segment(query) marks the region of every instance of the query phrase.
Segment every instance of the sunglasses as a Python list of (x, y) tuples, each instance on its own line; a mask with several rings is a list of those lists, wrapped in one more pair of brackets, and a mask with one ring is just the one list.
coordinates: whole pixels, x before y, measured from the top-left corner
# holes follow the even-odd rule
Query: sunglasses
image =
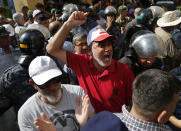
[(62, 78), (61, 76), (58, 76), (54, 78), (41, 85), (37, 85), (40, 89), (44, 89), (49, 88), (51, 84), (55, 84), (61, 82)]

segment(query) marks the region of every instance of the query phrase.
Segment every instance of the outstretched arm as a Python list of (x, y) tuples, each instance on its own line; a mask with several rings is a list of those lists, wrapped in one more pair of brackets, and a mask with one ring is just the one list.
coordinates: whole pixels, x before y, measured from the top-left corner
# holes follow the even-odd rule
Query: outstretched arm
[(73, 28), (82, 24), (86, 22), (87, 17), (86, 17), (87, 15), (88, 14), (80, 11), (77, 11), (73, 12), (69, 18), (62, 26), (51, 40), (47, 46), (46, 49), (49, 54), (57, 58), (65, 64), (67, 64), (67, 59), (66, 52), (62, 47), (64, 43), (64, 42), (67, 37), (69, 33)]
[(181, 128), (181, 120), (177, 119), (173, 114), (171, 117), (170, 115), (169, 121), (175, 126), (179, 128)]

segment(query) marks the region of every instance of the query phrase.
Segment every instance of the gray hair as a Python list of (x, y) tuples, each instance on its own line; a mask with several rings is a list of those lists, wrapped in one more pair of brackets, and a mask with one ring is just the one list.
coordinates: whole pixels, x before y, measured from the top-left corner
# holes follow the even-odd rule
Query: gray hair
[(75, 44), (77, 43), (75, 42), (85, 37), (87, 37), (87, 34), (82, 32), (78, 33), (73, 36), (73, 41), (72, 39), (74, 45)]
[(23, 15), (20, 13), (14, 13), (13, 15), (13, 19), (16, 23), (20, 24), (21, 20), (23, 19)]

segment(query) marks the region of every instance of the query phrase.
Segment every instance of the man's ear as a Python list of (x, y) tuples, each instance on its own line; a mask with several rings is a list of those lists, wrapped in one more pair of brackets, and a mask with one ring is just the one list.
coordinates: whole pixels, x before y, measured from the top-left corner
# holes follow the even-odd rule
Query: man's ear
[(32, 79), (29, 79), (29, 84), (33, 85), (34, 83)]
[(90, 46), (89, 44), (89, 55), (92, 56), (93, 56), (92, 49), (92, 42)]
[(29, 84), (33, 86), (32, 87), (36, 89), (35, 83), (34, 83), (32, 79), (29, 79)]
[(158, 123), (164, 124), (165, 123), (168, 121), (168, 111), (164, 110), (160, 112), (157, 118)]
[(75, 49), (75, 45), (73, 45), (74, 51)]

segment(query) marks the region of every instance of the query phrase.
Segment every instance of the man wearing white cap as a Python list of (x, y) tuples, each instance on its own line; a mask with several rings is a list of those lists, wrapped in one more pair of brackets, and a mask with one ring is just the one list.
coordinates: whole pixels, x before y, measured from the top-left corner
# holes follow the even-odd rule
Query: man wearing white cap
[(32, 15), (34, 20), (34, 23), (29, 25), (28, 25), (27, 29), (36, 29), (40, 31), (44, 36), (47, 41), (50, 37), (50, 34), (51, 36), (49, 29), (48, 31), (49, 21), (49, 17), (46, 13), (41, 11), (37, 9), (35, 10), (34, 10)]
[[(29, 75), (31, 79), (29, 81), (32, 85), (38, 92), (28, 99), (22, 106), (18, 112), (18, 123), (21, 131), (29, 130), (34, 131), (38, 130), (34, 124), (34, 120), (35, 120), (35, 124), (38, 120), (35, 118), (41, 118), (40, 113), (44, 112), (47, 116), (56, 126), (57, 130), (62, 130), (66, 129), (71, 131), (72, 130), (77, 130), (80, 128), (79, 123), (81, 126), (86, 122), (88, 118), (88, 114), (92, 114), (94, 112), (93, 108), (90, 108), (89, 104), (89, 100), (88, 96), (84, 93), (83, 89), (79, 86), (75, 86), (71, 85), (61, 84), (62, 74), (61, 70), (59, 69), (54, 61), (54, 60), (47, 56), (38, 56), (30, 63), (29, 68)], [(76, 101), (80, 102), (78, 98), (79, 98), (82, 97), (82, 102), (81, 102), (76, 111)]]
[(10, 32), (9, 37), (10, 35), (11, 42), (11, 44), (14, 48), (19, 46), (18, 45), (18, 44), (16, 36), (17, 37), (15, 34), (15, 30), (14, 27), (10, 24), (4, 24), (3, 26), (5, 27), (8, 32)]
[(53, 56), (57, 58), (61, 61), (69, 66), (76, 74), (78, 78), (80, 86), (84, 89), (89, 96), (96, 113), (101, 111), (106, 110), (113, 112), (120, 112), (123, 104), (127, 104), (131, 99), (132, 95), (132, 88), (131, 86), (134, 79), (134, 76), (132, 72), (129, 67), (116, 61), (112, 59), (113, 50), (111, 40), (116, 38), (114, 36), (110, 35), (101, 27), (97, 26), (90, 30), (87, 38), (87, 42), (91, 49), (91, 56), (76, 54), (74, 54), (64, 50), (62, 47), (65, 40), (71, 29), (82, 24), (86, 22), (86, 15), (88, 14), (76, 10), (62, 26), (54, 36), (46, 48), (48, 53)]

